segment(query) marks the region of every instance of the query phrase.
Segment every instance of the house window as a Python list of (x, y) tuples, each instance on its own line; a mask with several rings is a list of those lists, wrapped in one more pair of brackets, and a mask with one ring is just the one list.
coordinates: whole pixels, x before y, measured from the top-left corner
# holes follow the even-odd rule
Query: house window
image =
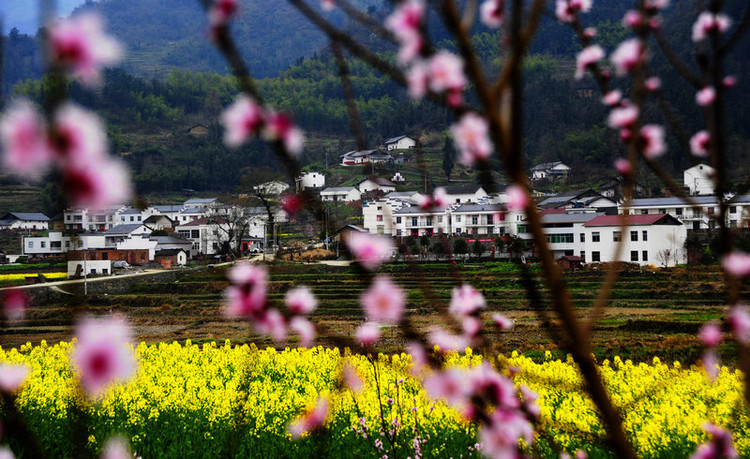
[(437, 218), (438, 223), (443, 223), (443, 216), (441, 215), (440, 214)]
[(473, 225), (477, 225), (478, 223), (478, 217), (477, 215), (473, 215), (472, 218), (472, 223)]
[(580, 233), (580, 241), (581, 243), (585, 243), (585, 235), (584, 233)]
[(660, 210), (659, 208), (658, 213), (663, 214), (667, 213), (666, 212), (666, 209), (664, 208), (661, 209)]
[(28, 241), (28, 248), (34, 248), (34, 242), (32, 241)]
[(729, 208), (729, 212), (733, 214), (736, 213), (737, 213), (737, 207), (735, 206), (730, 206)]
[(592, 253), (592, 262), (599, 262), (600, 260), (600, 253), (599, 251), (595, 251), (593, 252)]
[(490, 225), (494, 223), (493, 216), (492, 214), (488, 214), (487, 217), (487, 224)]
[(412, 217), (411, 220), (411, 226), (418, 226), (418, 217)]
[(642, 233), (642, 241), (648, 241), (648, 234), (646, 230), (643, 230)]
[(621, 240), (621, 232), (619, 231), (614, 231), (613, 234), (613, 242), (617, 242)]
[(70, 215), (66, 215), (66, 220), (70, 221), (71, 220), (71, 216)]
[(647, 209), (643, 209), (642, 211), (641, 209), (641, 213), (642, 215), (646, 215), (648, 214), (648, 210)]
[(433, 224), (433, 217), (429, 216), (427, 217), (426, 218), (426, 226), (432, 226)]
[(65, 247), (68, 248), (70, 247), (70, 241), (65, 241)]
[(648, 261), (648, 251), (644, 250), (642, 252), (642, 261)]
[(190, 235), (191, 233), (191, 238), (199, 238), (200, 236), (200, 230), (191, 230)]
[(376, 221), (378, 222), (382, 222), (383, 220), (383, 216), (381, 215), (377, 215), (376, 217)]
[(580, 251), (580, 258), (581, 258), (584, 263), (585, 261), (585, 251)]
[(638, 251), (631, 251), (631, 262), (637, 262), (638, 260)]
[(61, 249), (62, 247), (62, 242), (60, 241), (51, 241), (50, 244), (50, 248), (57, 249)]
[(130, 216), (130, 221), (133, 222), (134, 220), (134, 216)]
[(456, 222), (461, 222), (461, 215), (457, 215), (456, 218)]
[(592, 235), (592, 242), (600, 242), (600, 233), (598, 232), (593, 232)]
[(636, 231), (631, 231), (630, 234), (630, 240), (633, 241), (638, 241), (638, 232)]
[(714, 215), (715, 209), (714, 207), (708, 207), (707, 212), (708, 215)]
[(402, 223), (402, 217), (397, 217), (396, 219), (396, 223), (398, 224)]
[(40, 243), (40, 247), (42, 248), (46, 248), (46, 241), (41, 241)]
[(683, 212), (683, 209), (681, 208), (677, 208), (676, 207), (675, 212), (677, 216), (682, 216)]

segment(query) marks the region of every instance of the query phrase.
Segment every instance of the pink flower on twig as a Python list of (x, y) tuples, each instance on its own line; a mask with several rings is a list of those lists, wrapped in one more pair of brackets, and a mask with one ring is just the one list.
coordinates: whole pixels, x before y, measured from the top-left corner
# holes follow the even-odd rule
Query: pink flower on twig
[(83, 167), (90, 163), (106, 159), (108, 146), (105, 128), (96, 114), (72, 103), (66, 103), (57, 110), (54, 117), (54, 129), (53, 146), (61, 167), (73, 165)]
[(71, 358), (81, 383), (82, 388), (91, 396), (95, 397), (101, 394), (109, 384), (129, 379), (135, 371), (135, 362), (131, 345), (132, 340), (130, 328), (124, 318), (116, 316), (101, 318), (88, 318), (79, 323), (76, 329), (75, 335), (77, 342)]
[(733, 276), (740, 278), (750, 276), (750, 255), (739, 251), (735, 251), (726, 256), (725, 256), (722, 262), (724, 269)]
[(379, 323), (368, 321), (359, 326), (356, 330), (355, 333), (358, 340), (362, 346), (369, 347), (375, 344), (381, 335), (381, 328)]
[(573, 22), (575, 18), (576, 13), (581, 12), (587, 13), (586, 12), (590, 11), (592, 4), (592, 0), (557, 0), (556, 3), (555, 14), (558, 20), (565, 23)]
[(314, 325), (308, 320), (300, 316), (296, 316), (291, 319), (289, 323), (289, 328), (298, 334), (300, 338), (299, 346), (306, 348), (310, 347), (314, 341), (316, 333)]
[(245, 142), (252, 136), (258, 134), (265, 121), (265, 116), (262, 109), (254, 99), (242, 93), (221, 115), (221, 122), (225, 128), (224, 143), (231, 148), (235, 148), (241, 145)]
[(55, 64), (68, 69), (84, 84), (91, 86), (100, 83), (100, 71), (103, 67), (117, 63), (120, 59), (123, 52), (122, 46), (114, 39), (103, 32), (102, 21), (98, 15), (87, 13), (82, 13), (67, 19), (60, 20), (49, 27), (49, 42), (52, 58)]
[(122, 437), (117, 435), (107, 439), (106, 443), (101, 453), (100, 459), (133, 459), (134, 455), (130, 451), (130, 447), (127, 441)]
[(21, 363), (13, 363), (5, 362), (0, 364), (0, 391), (7, 393), (15, 393), (23, 384), (31, 373), (31, 369), (28, 365)]
[(706, 86), (697, 92), (695, 97), (696, 103), (700, 106), (705, 107), (709, 105), (713, 104), (716, 99), (716, 91), (714, 87), (710, 86)]
[(632, 166), (629, 160), (622, 158), (618, 158), (614, 163), (615, 170), (621, 175), (626, 175), (632, 173)]
[(392, 32), (400, 45), (398, 56), (398, 61), (403, 64), (407, 63), (417, 57), (422, 49), (423, 44), (420, 29), (425, 13), (425, 3), (421, 0), (406, 0), (400, 4), (390, 16), (386, 18), (385, 25), (386, 29)]
[(699, 331), (698, 336), (704, 346), (709, 347), (716, 347), (722, 340), (722, 333), (720, 328), (716, 324), (710, 323), (708, 324), (704, 324)]
[(231, 19), (235, 16), (239, 8), (238, 2), (235, 0), (214, 0), (208, 12), (210, 26), (213, 28), (225, 26), (228, 22)]
[(17, 288), (8, 288), (10, 289), (3, 290), (0, 296), (3, 305), (5, 316), (10, 322), (15, 322), (24, 318), (30, 299), (28, 295), (21, 289)]
[(598, 45), (592, 45), (583, 49), (577, 56), (576, 65), (575, 78), (579, 79), (583, 78), (585, 71), (605, 57), (604, 49)]
[(225, 310), (225, 314), (230, 317), (251, 318), (262, 316), (266, 307), (267, 283), (267, 270), (263, 267), (257, 267), (247, 263), (235, 265), (227, 274), (232, 285), (226, 289), (224, 294), (227, 301), (227, 305)]
[(665, 132), (663, 126), (652, 124), (642, 126), (641, 133), (641, 137), (643, 144), (643, 153), (646, 158), (653, 159), (663, 155), (666, 151), (667, 147), (664, 140)]
[(285, 303), (290, 312), (295, 315), (306, 315), (311, 313), (317, 308), (318, 302), (316, 298), (308, 286), (301, 286), (289, 290), (285, 297)]
[(390, 280), (390, 278), (384, 275), (377, 276), (371, 286), (362, 296), (361, 301), (368, 320), (380, 322), (396, 324), (401, 320), (406, 302), (406, 294), (401, 288)]
[(301, 416), (288, 425), (288, 430), (294, 439), (299, 438), (305, 433), (309, 433), (322, 427), (330, 411), (330, 401), (324, 397), (319, 397), (314, 406), (309, 412)]
[(453, 315), (459, 317), (473, 314), (486, 307), (486, 303), (482, 294), (470, 285), (464, 284), (459, 287), (453, 289), (449, 310)]
[(747, 308), (744, 304), (739, 304), (732, 307), (727, 317), (727, 321), (733, 332), (737, 341), (745, 345), (750, 344), (750, 313), (748, 313)]
[(709, 34), (722, 33), (729, 29), (732, 21), (725, 15), (721, 13), (715, 14), (705, 10), (704, 12), (700, 13), (692, 28), (692, 40), (695, 42), (700, 42), (706, 39)]
[(691, 151), (694, 156), (700, 157), (704, 157), (708, 156), (708, 154), (710, 143), (710, 135), (708, 131), (702, 130), (693, 135), (690, 140), (690, 145)]
[(450, 129), (461, 155), (460, 161), (469, 167), (478, 161), (488, 159), (492, 153), (493, 148), (489, 138), (489, 126), (486, 119), (473, 112), (468, 112), (462, 116), (460, 120), (457, 124), (453, 124)]
[(512, 320), (501, 314), (497, 313), (492, 316), (492, 320), (499, 329), (504, 330), (508, 330), (512, 329), (514, 324)]
[(446, 92), (454, 94), (460, 94), (463, 90), (467, 82), (463, 72), (463, 60), (457, 56), (446, 51), (440, 51), (431, 57), (428, 63), (428, 83), (430, 90), (436, 93)]
[(292, 121), (288, 115), (276, 113), (271, 113), (267, 118), (263, 134), (266, 139), (270, 141), (280, 140), (284, 146), (285, 150), (295, 156), (299, 156), (304, 148), (304, 136), (302, 132)]
[(639, 114), (638, 108), (630, 104), (612, 109), (608, 117), (608, 125), (613, 128), (618, 129), (627, 129), (631, 128), (638, 118)]
[(128, 169), (124, 163), (118, 159), (106, 157), (99, 160), (83, 164), (67, 164), (63, 171), (62, 184), (71, 204), (75, 207), (98, 209), (111, 205), (122, 204), (130, 199), (132, 192)]
[(610, 59), (615, 68), (618, 75), (624, 75), (636, 68), (639, 64), (643, 57), (643, 46), (640, 40), (636, 38), (632, 38), (621, 43), (615, 51), (611, 54)]
[(505, 192), (507, 199), (505, 205), (508, 210), (512, 212), (520, 212), (525, 210), (530, 203), (530, 198), (526, 189), (520, 185), (516, 184), (509, 185)]
[(602, 99), (602, 104), (612, 107), (617, 105), (621, 102), (622, 98), (622, 92), (618, 89), (607, 92)]
[(480, 7), (480, 18), (482, 23), (488, 27), (493, 28), (498, 28), (502, 25), (504, 18), (504, 0), (485, 0)]
[(708, 441), (700, 444), (690, 459), (715, 459), (724, 458), (733, 459), (739, 456), (733, 445), (732, 436), (732, 432), (710, 423), (705, 423), (703, 427), (710, 437)]
[(362, 266), (364, 268), (371, 271), (375, 269), (392, 255), (394, 248), (392, 239), (367, 233), (351, 232), (345, 239), (346, 245), (351, 253)]
[(2, 164), (5, 169), (14, 174), (23, 176), (40, 175), (49, 168), (52, 158), (52, 154), (46, 139), (45, 124), (41, 115), (30, 102), (23, 100), (15, 103), (0, 119), (0, 143), (3, 153)]

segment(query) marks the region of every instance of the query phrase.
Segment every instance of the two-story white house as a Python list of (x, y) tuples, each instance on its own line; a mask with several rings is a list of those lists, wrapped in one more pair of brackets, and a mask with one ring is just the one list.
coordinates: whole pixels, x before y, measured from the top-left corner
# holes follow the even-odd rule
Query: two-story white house
[(531, 179), (535, 181), (545, 179), (567, 177), (567, 176), (571, 169), (570, 167), (560, 161), (542, 163), (534, 166), (530, 169), (531, 175)]
[(361, 181), (357, 184), (357, 187), (361, 193), (366, 193), (375, 191), (379, 191), (383, 194), (394, 192), (396, 189), (396, 185), (389, 180), (384, 178), (368, 178)]
[[(540, 213), (541, 222), (546, 241), (555, 259), (565, 256), (579, 256), (585, 261), (585, 252), (587, 240), (584, 226), (587, 222), (605, 214), (597, 212), (580, 212), (576, 210), (556, 209), (548, 209)], [(536, 251), (532, 235), (529, 231), (528, 225), (525, 220), (520, 224), (516, 224), (517, 236), (527, 241), (527, 245), (533, 255)]]
[(320, 196), (322, 202), (349, 202), (361, 200), (361, 191), (355, 187), (330, 187), (321, 191)]
[[(621, 261), (635, 263), (642, 265), (653, 265), (670, 267), (687, 262), (687, 255), (684, 246), (687, 235), (687, 229), (679, 220), (667, 214), (630, 215), (627, 230), (623, 235), (620, 226), (620, 216), (614, 215), (602, 215), (590, 220), (584, 224), (585, 249), (585, 261), (589, 263)], [(619, 257), (615, 258), (615, 252), (618, 241), (623, 241), (623, 246)]]
[(50, 218), (41, 213), (8, 212), (0, 218), (0, 229), (23, 230), (45, 230), (49, 229)]
[(469, 202), (448, 209), (449, 219), (451, 223), (451, 234), (457, 234), (485, 235), (492, 236), (506, 234), (507, 229), (504, 206), (496, 204), (476, 204)]
[(488, 194), (481, 185), (473, 184), (462, 184), (458, 185), (445, 186), (445, 192), (449, 203), (478, 203), (489, 196)]
[(304, 172), (299, 175), (295, 180), (295, 186), (297, 192), (308, 189), (321, 189), (325, 187), (325, 175), (320, 172)]
[(385, 147), (387, 151), (406, 149), (411, 149), (416, 148), (417, 144), (417, 140), (407, 135), (401, 135), (401, 136), (390, 138), (383, 142)]
[[(694, 196), (690, 198), (696, 206), (692, 208), (686, 201), (679, 197), (633, 199), (627, 207), (622, 207), (620, 212), (635, 215), (668, 214), (680, 220), (690, 230), (703, 230), (717, 227), (715, 219), (719, 216), (719, 204), (717, 196)], [(750, 194), (737, 195), (728, 200), (727, 223), (730, 227), (747, 227), (750, 223)]]

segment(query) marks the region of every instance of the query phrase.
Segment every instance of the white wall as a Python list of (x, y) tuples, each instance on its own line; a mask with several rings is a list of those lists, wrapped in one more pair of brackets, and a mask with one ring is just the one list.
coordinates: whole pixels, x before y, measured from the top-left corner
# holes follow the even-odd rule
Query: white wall
[(112, 275), (112, 260), (88, 260), (86, 261), (80, 260), (78, 261), (68, 261), (68, 278), (72, 277), (75, 275), (78, 265), (80, 265), (83, 273), (84, 267), (87, 275), (100, 275), (104, 274), (106, 269), (106, 275)]
[[(640, 265), (673, 266), (687, 262), (687, 256), (684, 245), (688, 229), (683, 225), (631, 225), (621, 237), (624, 241), (622, 253), (616, 261), (632, 262)], [(588, 264), (594, 262), (594, 252), (599, 252), (600, 262), (608, 262), (615, 261), (615, 249), (617, 244), (614, 240), (614, 233), (620, 229), (614, 226), (604, 227), (585, 227), (585, 234), (586, 239), (585, 248), (586, 255), (585, 260)], [(631, 231), (637, 231), (637, 241), (631, 240)], [(597, 231), (599, 235), (599, 242), (594, 241), (594, 235)], [(637, 260), (630, 257), (633, 251), (637, 252)], [(643, 231), (647, 231), (647, 241), (643, 241)], [(646, 252), (646, 259), (644, 259), (644, 252)]]

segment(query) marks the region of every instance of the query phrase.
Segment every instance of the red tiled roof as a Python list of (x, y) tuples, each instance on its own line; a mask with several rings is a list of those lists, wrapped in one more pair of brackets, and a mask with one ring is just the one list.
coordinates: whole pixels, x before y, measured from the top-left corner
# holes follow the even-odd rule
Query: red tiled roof
[[(644, 215), (638, 214), (640, 215), (629, 215), (628, 222), (629, 225), (652, 225), (664, 218), (669, 216), (666, 214), (652, 214)], [(620, 215), (602, 215), (591, 220), (584, 224), (585, 227), (602, 226), (619, 226), (620, 222)]]

